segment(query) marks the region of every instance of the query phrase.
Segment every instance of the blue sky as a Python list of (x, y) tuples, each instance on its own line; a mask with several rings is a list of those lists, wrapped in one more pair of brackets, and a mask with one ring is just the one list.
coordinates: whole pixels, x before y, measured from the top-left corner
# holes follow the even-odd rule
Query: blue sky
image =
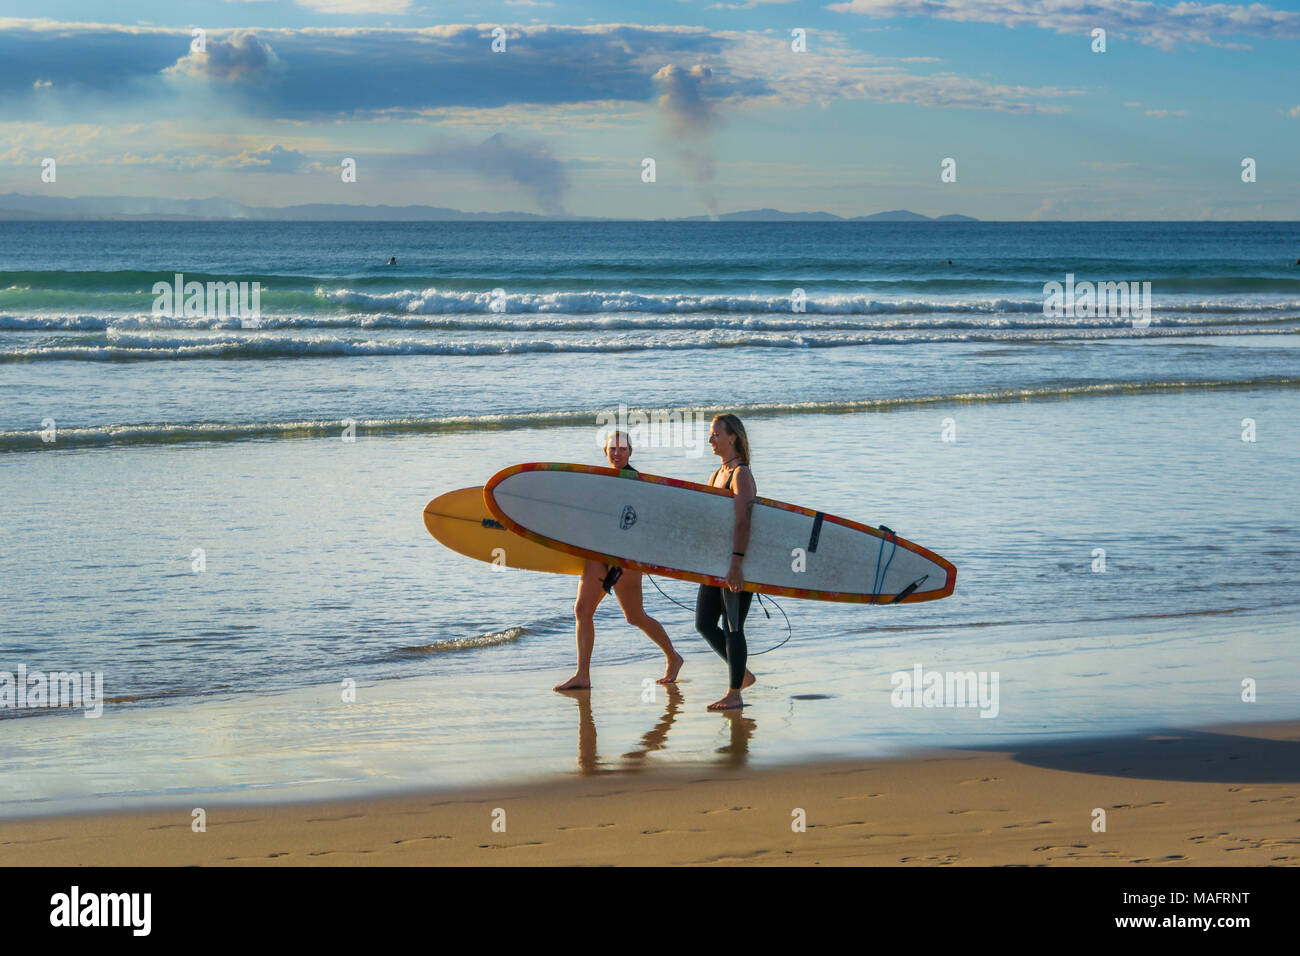
[[(1300, 219), (1300, 12), (1295, 5), (993, 0), (850, 0), (846, 2), (545, 2), (425, 3), (418, 0), (248, 0), (192, 2), (45, 0), (35, 20), (32, 5), (0, 0), (0, 193), (225, 198), (259, 206), (311, 202), (425, 204), (472, 210), (654, 218), (763, 207), (857, 215), (902, 207), (933, 216), (953, 212), (994, 219)], [(342, 182), (342, 159), (356, 159), (357, 182)], [(57, 161), (57, 182), (41, 182), (41, 162)], [(1241, 163), (1255, 159), (1257, 182), (1242, 183)], [(956, 182), (941, 182), (943, 159), (956, 160)], [(642, 183), (642, 161), (655, 159), (656, 182)], [(493, 28), (505, 29), (505, 52), (491, 51)], [(191, 51), (193, 28), (205, 30), (205, 52)], [(1106, 52), (1093, 52), (1094, 28), (1106, 29)], [(805, 31), (806, 52), (791, 50), (793, 29)]]

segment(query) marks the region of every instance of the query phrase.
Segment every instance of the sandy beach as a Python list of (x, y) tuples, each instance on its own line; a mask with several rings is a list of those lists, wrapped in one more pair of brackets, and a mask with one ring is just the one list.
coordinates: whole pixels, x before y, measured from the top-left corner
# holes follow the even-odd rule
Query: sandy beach
[[(1300, 722), (1224, 726), (1081, 741), (1030, 743), (1012, 749), (934, 749), (909, 757), (755, 770), (700, 767), (603, 774), (544, 784), (409, 794), (376, 799), (206, 809), (206, 833), (192, 829), (192, 808), (52, 817), (0, 823), (0, 861), (7, 865), (278, 865), (370, 866), (401, 865), (1072, 865), (1296, 865), (1300, 857)], [(806, 831), (795, 831), (797, 809), (806, 814)], [(1105, 830), (1093, 829), (1098, 809), (1105, 811)]]

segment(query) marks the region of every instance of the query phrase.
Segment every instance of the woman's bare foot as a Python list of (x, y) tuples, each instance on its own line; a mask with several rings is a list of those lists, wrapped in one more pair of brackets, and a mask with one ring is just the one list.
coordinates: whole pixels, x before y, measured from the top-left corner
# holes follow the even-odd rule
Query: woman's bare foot
[(588, 675), (579, 673), (575, 675), (567, 681), (554, 687), (553, 691), (583, 690), (591, 688), (591, 683)]
[(715, 702), (709, 705), (707, 709), (711, 711), (720, 711), (733, 709), (737, 709), (743, 707), (743, 702), (739, 690), (729, 690), (726, 696)]
[(741, 687), (742, 690), (756, 683), (756, 677), (750, 671), (746, 670), (744, 679), (743, 679)]
[(669, 660), (666, 671), (665, 676), (657, 681), (658, 684), (663, 684), (674, 683), (681, 668), (684, 662), (684, 658), (680, 655), (675, 655), (674, 658)]

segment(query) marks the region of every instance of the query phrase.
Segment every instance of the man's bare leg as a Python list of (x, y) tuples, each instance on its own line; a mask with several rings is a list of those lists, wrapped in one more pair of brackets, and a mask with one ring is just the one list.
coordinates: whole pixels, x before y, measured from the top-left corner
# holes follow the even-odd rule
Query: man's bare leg
[(614, 592), (628, 623), (640, 629), (656, 644), (666, 657), (666, 673), (657, 683), (666, 684), (675, 682), (684, 660), (676, 651), (660, 622), (646, 614), (643, 607), (642, 572), (627, 568), (614, 586)]
[(577, 669), (572, 678), (552, 688), (557, 691), (587, 689), (591, 687), (590, 664), (594, 643), (594, 613), (604, 594), (601, 584), (605, 571), (605, 566), (593, 561), (588, 561), (579, 582), (578, 593), (574, 607), (577, 650)]

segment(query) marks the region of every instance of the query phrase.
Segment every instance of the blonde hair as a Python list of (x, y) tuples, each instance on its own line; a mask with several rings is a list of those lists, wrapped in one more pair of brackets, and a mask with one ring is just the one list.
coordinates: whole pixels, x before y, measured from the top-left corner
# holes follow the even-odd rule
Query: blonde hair
[(615, 430), (608, 433), (606, 436), (603, 447), (606, 451), (613, 444), (617, 443), (621, 438), (626, 445), (630, 455), (633, 448), (629, 433), (619, 430)]
[(745, 429), (741, 421), (736, 415), (728, 413), (715, 416), (714, 422), (721, 422), (727, 430), (735, 439), (735, 450), (741, 464), (750, 466), (750, 447)]

